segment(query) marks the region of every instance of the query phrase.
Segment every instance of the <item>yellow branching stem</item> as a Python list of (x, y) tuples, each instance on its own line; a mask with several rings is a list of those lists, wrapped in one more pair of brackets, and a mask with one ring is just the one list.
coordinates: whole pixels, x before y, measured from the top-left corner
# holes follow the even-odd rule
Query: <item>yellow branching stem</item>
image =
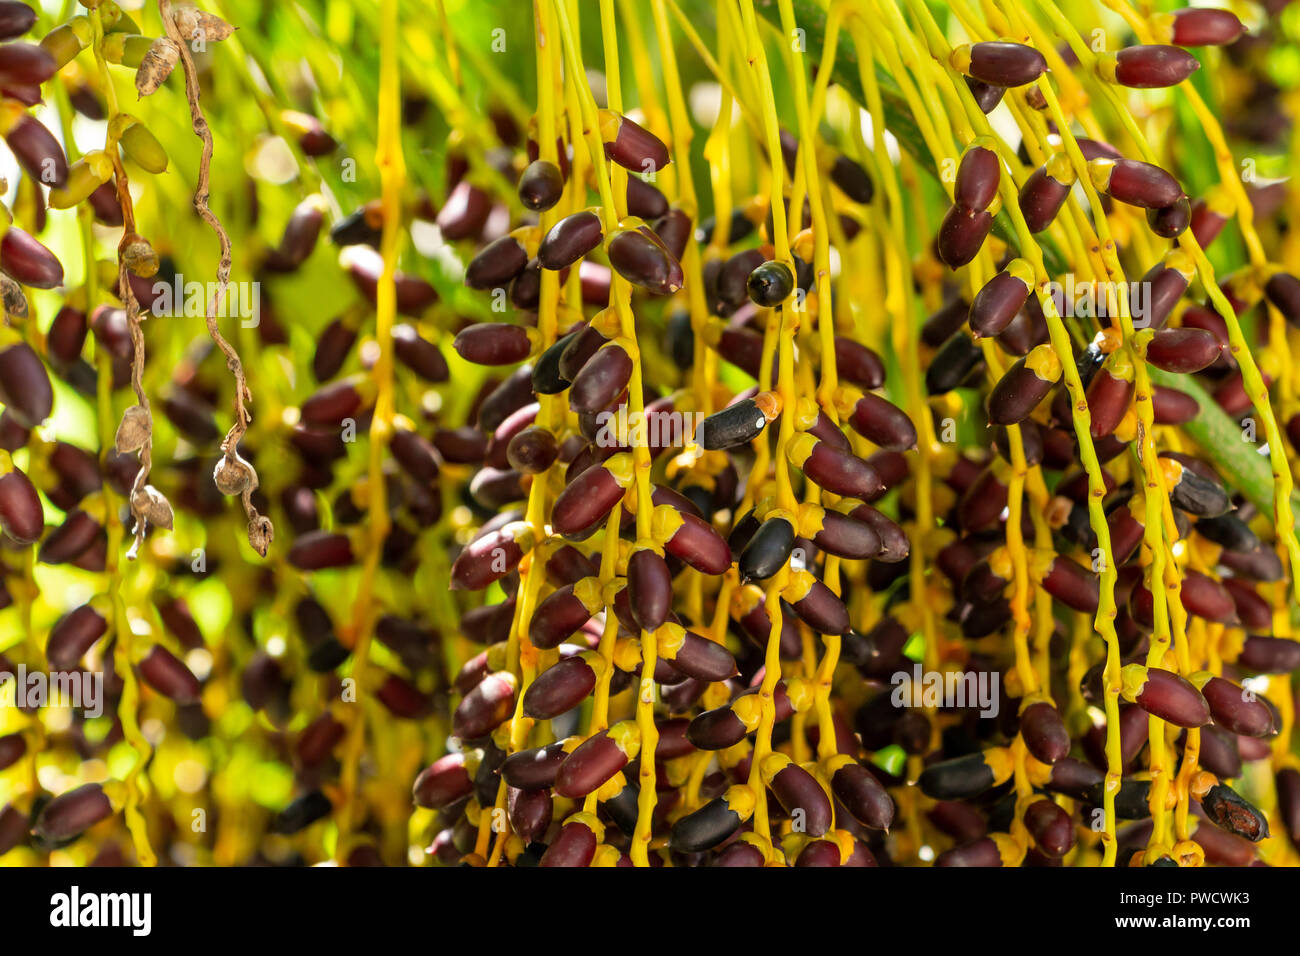
[[(396, 273), (402, 235), (402, 193), (407, 175), (401, 140), (401, 89), (397, 55), (401, 30), (397, 0), (383, 0), (381, 7), (381, 62), (378, 139), (375, 160), (380, 175), (383, 224), (381, 244), (383, 267), (377, 288), (376, 325), (378, 356), (373, 374), (376, 387), (375, 407), (369, 433), (369, 462), (367, 476), (368, 514), (368, 541), (352, 621), (353, 679), (365, 680), (374, 626), (374, 613), (371, 606), (375, 578), (390, 525), (383, 467), (385, 452), (391, 434), (394, 412), (392, 331), (397, 310)], [(354, 823), (353, 817), (361, 755), (366, 739), (366, 705), (359, 699), (349, 723), (341, 782), (344, 802), (339, 812), (339, 835), (335, 855), (342, 859), (350, 849), (347, 842)]]

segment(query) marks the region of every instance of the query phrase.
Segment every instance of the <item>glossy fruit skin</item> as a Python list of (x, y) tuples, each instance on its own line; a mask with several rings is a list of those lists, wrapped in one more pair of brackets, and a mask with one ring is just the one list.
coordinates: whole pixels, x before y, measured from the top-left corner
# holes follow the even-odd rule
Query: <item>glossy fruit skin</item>
[(1099, 578), (1071, 558), (1058, 554), (1052, 559), (1047, 572), (1039, 582), (1045, 591), (1070, 608), (1085, 613), (1095, 613), (1099, 602)]
[(98, 610), (88, 604), (68, 612), (51, 628), (45, 651), (47, 659), (52, 668), (65, 669), (74, 667), (84, 655), (108, 630), (108, 623)]
[(1159, 329), (1147, 346), (1146, 358), (1156, 367), (1174, 373), (1192, 373), (1207, 368), (1219, 358), (1222, 352), (1218, 342), (1210, 332), (1194, 328)]
[(1113, 71), (1113, 81), (1130, 88), (1141, 89), (1163, 88), (1176, 85), (1186, 79), (1200, 67), (1199, 61), (1191, 54), (1177, 46), (1154, 44), (1124, 48), (1113, 55), (1113, 59), (1105, 62), (1104, 70)]
[(585, 365), (598, 350), (610, 340), (599, 330), (590, 324), (581, 327), (569, 337), (568, 343), (561, 353), (558, 365), (559, 375), (571, 382), (575, 379)]
[(670, 845), (679, 852), (698, 852), (712, 848), (723, 842), (740, 828), (744, 821), (728, 804), (725, 795), (714, 799), (692, 813), (678, 819), (671, 828)]
[(1040, 701), (1029, 706), (1020, 714), (1020, 731), (1026, 746), (1035, 758), (1045, 763), (1054, 764), (1068, 755), (1070, 747), (1070, 738), (1059, 712), (1051, 703)]
[(785, 301), (793, 292), (795, 285), (795, 276), (789, 266), (782, 262), (768, 261), (758, 266), (747, 276), (746, 285), (749, 299), (761, 308), (773, 308)]
[(1182, 424), (1194, 418), (1199, 413), (1200, 407), (1196, 400), (1180, 391), (1162, 386), (1153, 386), (1152, 404), (1154, 423), (1174, 425)]
[(885, 450), (894, 451), (906, 451), (916, 447), (917, 435), (915, 427), (907, 414), (884, 398), (872, 393), (865, 393), (854, 405), (849, 420), (850, 425), (862, 436)]
[(482, 290), (505, 286), (525, 269), (529, 260), (529, 254), (518, 238), (513, 235), (507, 235), (494, 240), (471, 259), (466, 269), (464, 282), (470, 288)]
[(670, 162), (666, 145), (650, 132), (625, 116), (621, 116), (609, 110), (600, 110), (600, 130), (607, 158), (634, 173), (643, 174), (660, 170)]
[(885, 367), (879, 355), (869, 347), (847, 336), (837, 336), (834, 341), (834, 346), (838, 377), (843, 381), (849, 382), (865, 390), (881, 388), (884, 384), (886, 379)]
[(1218, 46), (1232, 43), (1244, 33), (1246, 28), (1235, 14), (1228, 10), (1202, 7), (1189, 8), (1172, 12), (1171, 42), (1183, 47), (1194, 47), (1212, 45)]
[(1040, 345), (1047, 344), (1049, 340), (1049, 332), (1045, 318), (1035, 299), (1031, 297), (1026, 305), (996, 339), (1000, 348), (1012, 355), (1024, 356)]
[(628, 586), (633, 618), (642, 630), (652, 631), (660, 627), (668, 618), (672, 602), (672, 575), (663, 556), (650, 549), (646, 548), (634, 551), (628, 562), (627, 571)]
[[(516, 369), (482, 401), (478, 408), (476, 424), (479, 430), (488, 434), (493, 434), (512, 413), (536, 400), (532, 390), (531, 375), (531, 368), (526, 365)], [(435, 443), (441, 430), (435, 436)]]
[(1006, 92), (1005, 88), (988, 84), (970, 77), (965, 77), (966, 83), (977, 105), (983, 113), (988, 114), (998, 106)]
[(1146, 668), (1146, 680), (1135, 698), (1136, 703), (1150, 714), (1182, 727), (1200, 727), (1210, 722), (1211, 716), (1208, 704), (1197, 688), (1184, 678), (1172, 672), (1156, 668)]
[(17, 226), (10, 226), (0, 242), (0, 268), (11, 277), (22, 284), (41, 289), (51, 289), (63, 283), (63, 267), (52, 252)]
[(560, 369), (561, 358), (569, 345), (579, 333), (575, 331), (559, 337), (539, 355), (533, 366), (531, 374), (533, 392), (538, 395), (547, 395), (560, 394), (570, 386), (571, 380), (563, 375)]
[(456, 241), (475, 237), (480, 234), (491, 210), (491, 199), (488, 194), (466, 180), (462, 180), (450, 192), (445, 203), (438, 212), (435, 221), (447, 241)]
[(582, 821), (571, 821), (564, 824), (559, 834), (544, 853), (538, 866), (543, 867), (587, 867), (594, 858), (598, 841), (592, 830)]
[(1045, 380), (1032, 368), (1027, 365), (1028, 358), (1022, 358), (1008, 369), (989, 394), (988, 403), (989, 424), (1005, 426), (1024, 422), (1055, 385), (1055, 380)]
[(660, 511), (661, 508), (670, 508), (680, 520), (680, 524), (664, 544), (665, 551), (706, 575), (722, 575), (731, 565), (730, 551), (725, 540), (710, 524), (694, 514), (680, 510), (679, 505), (656, 505), (656, 521), (665, 521), (676, 526), (676, 519), (669, 520), (666, 512)]
[[(792, 462), (811, 480), (827, 491), (868, 502), (876, 500), (885, 490), (879, 476), (866, 461), (808, 436), (809, 442), (798, 440), (791, 445)], [(793, 457), (806, 452), (806, 456), (800, 462)]]
[(56, 315), (47, 334), (46, 341), (47, 352), (57, 369), (57, 363), (71, 364), (79, 358), (89, 329), (85, 313), (69, 306), (64, 305)]
[(746, 398), (710, 415), (701, 423), (699, 436), (702, 447), (708, 450), (723, 450), (750, 442), (759, 436), (770, 420), (755, 398)]
[(784, 810), (790, 815), (801, 810), (804, 815), (802, 821), (806, 833), (812, 836), (821, 836), (832, 827), (832, 810), (830, 801), (817, 780), (809, 772), (793, 762), (787, 762), (770, 779), (769, 786)]
[(857, 519), (842, 511), (830, 510), (823, 513), (821, 527), (812, 538), (814, 545), (831, 554), (853, 560), (860, 560), (878, 556), (884, 547), (879, 534), (873, 526)]
[(1073, 182), (1072, 176), (1067, 183), (1060, 181), (1052, 174), (1061, 172), (1048, 163), (1033, 171), (1022, 186), (1019, 195), (1019, 206), (1031, 233), (1038, 233), (1047, 229), (1055, 219), (1068, 196)]
[(675, 206), (662, 215), (654, 219), (651, 225), (654, 234), (674, 261), (680, 262), (683, 258), (688, 244), (693, 234), (693, 223), (686, 211)]
[(747, 285), (750, 274), (766, 262), (763, 252), (758, 249), (749, 249), (737, 253), (727, 259), (718, 272), (716, 293), (721, 305), (729, 307), (727, 311), (718, 310), (719, 314), (728, 314), (743, 305), (748, 295)]
[(38, 427), (50, 414), (53, 407), (53, 392), (49, 377), (40, 358), (32, 347), (24, 342), (19, 342), (0, 352), (0, 400), (5, 406), (6, 412), (28, 429)]
[(524, 327), (505, 323), (479, 323), (469, 326), (458, 333), (454, 341), (454, 349), (467, 361), (486, 366), (512, 365), (528, 358), (532, 348), (532, 342)]
[(512, 831), (526, 842), (533, 842), (544, 835), (551, 821), (553, 810), (553, 802), (550, 795), (542, 791), (526, 791), (510, 788), (507, 793), (507, 813)]
[[(1136, 516), (1130, 504), (1121, 504), (1109, 514), (1107, 521), (1111, 537), (1111, 552), (1117, 565), (1125, 565), (1137, 551), (1143, 540), (1145, 530), (1140, 507)], [(1095, 536), (1088, 538), (1088, 543), (1095, 543)]]
[(452, 734), (465, 740), (479, 739), (487, 736), (513, 713), (517, 680), (508, 672), (499, 672), (488, 676), (464, 697), (453, 714)]
[(53, 843), (73, 839), (95, 824), (111, 816), (114, 812), (110, 800), (99, 783), (88, 783), (53, 798), (41, 811), (33, 828), (36, 835), (47, 842)]
[(37, 18), (36, 12), (28, 4), (14, 0), (5, 0), (0, 6), (0, 39), (8, 40), (25, 34), (34, 24)]
[(183, 662), (161, 645), (154, 645), (138, 665), (141, 678), (154, 690), (179, 704), (193, 704), (199, 702), (201, 687), (198, 680)]
[(595, 688), (597, 679), (596, 672), (582, 656), (576, 655), (558, 661), (539, 675), (528, 687), (523, 697), (523, 711), (525, 715), (538, 720), (549, 720), (578, 706)]
[(687, 728), (686, 737), (693, 746), (701, 750), (717, 751), (726, 749), (743, 740), (747, 732), (744, 724), (729, 705), (705, 711), (692, 718)]
[(1050, 799), (1040, 799), (1030, 804), (1024, 815), (1024, 821), (1037, 846), (1041, 851), (1054, 858), (1060, 858), (1071, 849), (1074, 843), (1074, 827), (1069, 815), (1063, 809)]
[(312, 364), (313, 376), (317, 382), (327, 381), (335, 376), (346, 362), (358, 336), (357, 330), (349, 327), (343, 318), (332, 320), (318, 337)]
[(1089, 162), (1089, 172), (1097, 188), (1117, 201), (1147, 209), (1161, 209), (1175, 204), (1184, 194), (1176, 179), (1164, 170), (1156, 166), (1135, 160), (1123, 159), (1119, 160), (1093, 160)]
[(1287, 321), (1294, 325), (1300, 325), (1300, 278), (1285, 272), (1279, 272), (1272, 276), (1265, 284), (1264, 290), (1269, 302), (1279, 310)]
[(624, 488), (609, 470), (607, 463), (590, 468), (574, 478), (556, 498), (552, 511), (552, 527), (561, 535), (575, 534), (589, 527), (607, 515), (623, 496)]
[(865, 826), (881, 830), (888, 830), (893, 823), (896, 808), (892, 799), (870, 771), (856, 762), (847, 762), (834, 772), (831, 778), (831, 785), (834, 795), (856, 820)]
[(667, 214), (669, 210), (668, 200), (657, 187), (643, 180), (638, 176), (628, 176), (627, 181), (627, 209), (628, 215), (649, 221), (657, 219)]
[(322, 531), (313, 531), (299, 537), (290, 548), (288, 556), (289, 562), (300, 570), (310, 571), (333, 567), (342, 567), (353, 563), (355, 559), (347, 535)]
[[(729, 679), (738, 673), (735, 659), (723, 645), (691, 631), (684, 631), (680, 646), (671, 652), (661, 651), (661, 657), (669, 660), (675, 670), (694, 680), (711, 682)], [(682, 743), (690, 747), (689, 741), (684, 734), (689, 722), (682, 722)]]
[(538, 249), (537, 258), (543, 268), (557, 271), (572, 265), (599, 245), (603, 238), (603, 226), (599, 216), (587, 209), (561, 219), (552, 226), (543, 239)]
[(969, 309), (969, 321), (972, 332), (977, 336), (995, 336), (1002, 332), (1024, 306), (1032, 289), (1020, 277), (1004, 270), (988, 281), (977, 294)]
[(523, 476), (514, 471), (487, 466), (476, 473), (468, 489), (470, 497), (480, 507), (490, 510), (499, 510), (511, 504), (524, 501), (528, 495), (528, 489), (523, 481)]
[(539, 159), (531, 163), (520, 176), (517, 190), (521, 201), (525, 207), (536, 212), (541, 212), (552, 208), (562, 197), (564, 186), (564, 178), (558, 166), (548, 161)]
[(567, 756), (564, 746), (565, 741), (558, 741), (541, 747), (520, 751), (507, 757), (500, 769), (502, 778), (512, 787), (528, 790), (549, 788), (553, 784), (556, 772)]
[(1237, 661), (1238, 664), (1260, 673), (1287, 673), (1300, 668), (1300, 643), (1289, 639), (1266, 636), (1253, 635), (1246, 638)]
[(1202, 248), (1208, 248), (1218, 236), (1227, 222), (1227, 217), (1215, 210), (1210, 208), (1204, 199), (1197, 199), (1192, 206), (1190, 225), (1193, 234)]
[[(1260, 546), (1260, 539), (1246, 523), (1232, 513), (1217, 516), (1201, 518), (1195, 524), (1196, 533), (1230, 551), (1248, 553)], [(1246, 582), (1234, 578), (1228, 580), (1242, 587), (1249, 587)]]
[[(36, 119), (25, 114), (5, 135), (6, 141), (18, 162), (32, 179), (47, 186), (58, 188), (64, 187), (67, 183), (69, 166), (62, 147), (49, 130)], [(1, 57), (8, 47), (0, 47)]]
[[(972, 305), (958, 296), (951, 299), (927, 318), (921, 329), (921, 340), (926, 346), (936, 349), (942, 347), (965, 322)], [(880, 386), (857, 383), (866, 388), (874, 388)]]
[(864, 504), (853, 508), (848, 514), (852, 519), (865, 523), (876, 533), (881, 543), (881, 549), (875, 554), (875, 560), (882, 563), (897, 563), (903, 561), (910, 552), (910, 544), (905, 532), (898, 524), (876, 509)]
[(1153, 266), (1140, 280), (1150, 288), (1144, 314), (1134, 316), (1134, 326), (1138, 329), (1150, 328), (1159, 329), (1163, 326), (1173, 309), (1187, 289), (1191, 276), (1177, 268), (1170, 268), (1163, 261)]
[(1170, 498), (1177, 507), (1189, 514), (1199, 517), (1213, 517), (1227, 513), (1233, 506), (1226, 490), (1216, 482), (1208, 479), (1188, 468), (1182, 468), (1176, 480), (1169, 482), (1169, 490)]
[(570, 798), (580, 798), (596, 790), (627, 766), (629, 758), (608, 731), (602, 731), (588, 738), (570, 753), (558, 769), (553, 789), (557, 795)]
[(1033, 82), (1047, 70), (1046, 59), (1037, 50), (1023, 44), (1001, 41), (986, 41), (971, 45), (968, 75), (987, 84), (1007, 88), (1019, 87)]
[(440, 809), (470, 794), (473, 790), (473, 781), (466, 769), (465, 753), (449, 753), (423, 770), (415, 780), (412, 790), (414, 803), (418, 806), (433, 809)]
[(970, 798), (984, 792), (994, 785), (995, 779), (994, 771), (986, 762), (983, 753), (974, 753), (931, 764), (924, 769), (918, 779), (918, 785), (927, 796), (937, 800), (958, 800)]
[(971, 843), (944, 851), (937, 856), (934, 863), (934, 867), (1000, 867), (1002, 864), (997, 845), (990, 837), (983, 837)]
[(1147, 220), (1150, 227), (1155, 234), (1163, 238), (1175, 238), (1183, 233), (1188, 227), (1192, 220), (1192, 209), (1188, 199), (1184, 196), (1171, 206), (1147, 210)]
[(711, 866), (726, 868), (760, 868), (766, 865), (761, 851), (752, 844), (741, 842), (735, 842), (728, 846), (718, 854)]
[(1234, 734), (1261, 738), (1273, 736), (1277, 730), (1270, 709), (1238, 685), (1221, 677), (1213, 677), (1200, 686), (1200, 690), (1207, 702), (1215, 724)]
[(776, 574), (787, 563), (795, 541), (795, 529), (789, 521), (779, 516), (772, 516), (762, 522), (739, 555), (738, 568), (742, 581), (765, 580)]
[(37, 561), (48, 564), (59, 564), (77, 561), (96, 542), (102, 531), (102, 527), (95, 518), (85, 511), (77, 509), (67, 515), (63, 523), (45, 538), (37, 552)]
[(558, 447), (554, 434), (548, 430), (533, 425), (512, 437), (506, 449), (507, 460), (510, 467), (524, 474), (541, 474), (548, 470), (558, 457)]
[(1055, 763), (1045, 789), (1081, 800), (1087, 800), (1091, 792), (1102, 785), (1104, 778), (1103, 772), (1088, 764), (1070, 757), (1065, 757)]
[(324, 386), (303, 402), (301, 406), (301, 419), (304, 426), (329, 427), (342, 425), (344, 420), (357, 414), (362, 406), (362, 399), (353, 381), (343, 380)]
[[(798, 617), (810, 627), (819, 633), (841, 635), (849, 630), (849, 617), (847, 609), (838, 596), (819, 580), (811, 580), (806, 594), (798, 600), (791, 600), (791, 605)], [(810, 572), (802, 571), (795, 574), (811, 576)]]
[(596, 414), (608, 408), (626, 387), (631, 377), (634, 363), (622, 346), (615, 341), (602, 346), (583, 366), (573, 379), (569, 394), (569, 406), (578, 413)]
[(960, 331), (951, 335), (935, 355), (926, 371), (925, 382), (928, 394), (935, 395), (946, 393), (960, 386), (974, 375), (976, 371), (984, 367), (984, 359), (981, 349), (964, 333)]
[(1125, 377), (1118, 377), (1108, 368), (1102, 368), (1095, 376), (1087, 391), (1087, 401), (1091, 418), (1090, 432), (1094, 438), (1102, 438), (1113, 434), (1132, 402), (1134, 387), (1131, 372)]
[(657, 235), (646, 226), (632, 229), (620, 229), (609, 241), (607, 248), (610, 264), (624, 279), (654, 295), (669, 295), (681, 288), (685, 280), (681, 266)]
[(939, 257), (949, 268), (954, 270), (970, 263), (978, 253), (993, 224), (993, 217), (987, 210), (977, 210), (958, 203), (951, 206), (941, 222), (936, 243)]
[(974, 145), (965, 152), (957, 169), (954, 187), (954, 204), (972, 210), (981, 211), (986, 210), (996, 197), (1001, 173), (1001, 163), (996, 153), (982, 146)]

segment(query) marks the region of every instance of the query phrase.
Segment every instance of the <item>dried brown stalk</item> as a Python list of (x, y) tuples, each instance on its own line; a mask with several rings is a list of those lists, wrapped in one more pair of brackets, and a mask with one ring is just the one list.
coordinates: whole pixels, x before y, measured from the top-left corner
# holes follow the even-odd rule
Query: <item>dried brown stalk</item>
[[(150, 403), (143, 386), (145, 347), (139, 304), (129, 281), (129, 272), (123, 252), (125, 246), (135, 234), (134, 208), (129, 189), (129, 181), (118, 151), (115, 147), (109, 151), (113, 159), (116, 194), (123, 213), (124, 229), (118, 252), (118, 276), (119, 294), (125, 306), (132, 345), (132, 359), (131, 382), (139, 407), (143, 409), (145, 421), (152, 422)], [(148, 498), (146, 488), (152, 462), (152, 436), (150, 428), (138, 450), (140, 465), (128, 498), (135, 523), (133, 531), (134, 539), (126, 555), (129, 560), (134, 560), (144, 537), (148, 522), (144, 505)]]
[[(232, 266), (232, 243), (220, 221), (208, 206), (210, 169), (214, 146), (213, 137), (200, 103), (200, 85), (187, 39), (183, 35), (169, 0), (159, 0), (158, 7), (167, 37), (178, 47), (185, 80), (186, 97), (190, 109), (193, 131), (201, 139), (203, 148), (193, 204), (200, 216), (216, 234), (220, 242), (221, 256), (217, 271), (218, 287), (206, 315), (207, 328), (211, 338), (226, 357), (228, 368), (236, 379), (235, 421), (222, 443), (223, 456), (231, 467), (236, 467), (238, 445), (252, 419), (246, 405), (253, 400), (239, 355), (221, 334), (216, 317), (225, 299)], [(238, 460), (251, 472), (251, 479), (240, 496), (248, 519), (249, 544), (264, 558), (274, 535), (274, 528), (269, 518), (260, 514), (251, 501), (251, 496), (259, 481), (251, 465)]]

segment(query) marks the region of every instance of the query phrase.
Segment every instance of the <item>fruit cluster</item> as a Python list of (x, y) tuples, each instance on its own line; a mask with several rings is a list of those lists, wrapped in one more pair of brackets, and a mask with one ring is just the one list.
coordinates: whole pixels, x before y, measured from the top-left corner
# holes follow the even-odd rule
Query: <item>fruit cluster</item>
[[(161, 0), (155, 39), (110, 0), (28, 43), (0, 45), (1, 131), (26, 175), (0, 253), (7, 323), (0, 333), (0, 524), (5, 534), (0, 671), (104, 677), (105, 715), (16, 699), (0, 720), (0, 858), (86, 862), (437, 864), (485, 866), (1295, 865), (1300, 844), (1300, 762), (1294, 749), (1297, 539), (1293, 477), (1300, 408), (1290, 349), (1300, 342), (1300, 261), (1290, 229), (1300, 198), (1284, 180), (1292, 102), (1260, 51), (1294, 49), (1300, 27), (1287, 5), (1147, 14), (1120, 0), (1066, 15), (1050, 0), (948, 3), (944, 18), (919, 0), (534, 3), (530, 56), (505, 64), (453, 16), (408, 25), (389, 0), (348, 28), (317, 3), (374, 99), (359, 111), (314, 68), (352, 139), (303, 110), (257, 34)], [(161, 178), (168, 154), (140, 118), (118, 111), (119, 68), (134, 70), (137, 93), (185, 105), (197, 145), (192, 201), (204, 230), (183, 241), (150, 204), (167, 256), (137, 231), (138, 169)], [(238, 131), (200, 40), (233, 71), (262, 73), (246, 85), (295, 173), (230, 173), (252, 195), (223, 196), (209, 111)], [(220, 247), (202, 336), (178, 328), (169, 280), (197, 241)], [(84, 269), (73, 283), (41, 241), (47, 210), (77, 209)], [(90, 400), (98, 446), (61, 437), (57, 405), (69, 391)], [(221, 308), (243, 270), (254, 276), (258, 323), (236, 330)], [(286, 208), (276, 242), (238, 241), (272, 193)], [(104, 123), (104, 145), (71, 162), (73, 109)], [(45, 91), (62, 107), (62, 144), (27, 110)], [(38, 23), (24, 3), (0, 3), (0, 28), (17, 38)], [(433, 57), (427, 84), (405, 72), (407, 42)], [(374, 151), (361, 183), (346, 173), (362, 141)], [(25, 289), (54, 290), (50, 317), (27, 304)], [(116, 261), (94, 258), (110, 234)]]

